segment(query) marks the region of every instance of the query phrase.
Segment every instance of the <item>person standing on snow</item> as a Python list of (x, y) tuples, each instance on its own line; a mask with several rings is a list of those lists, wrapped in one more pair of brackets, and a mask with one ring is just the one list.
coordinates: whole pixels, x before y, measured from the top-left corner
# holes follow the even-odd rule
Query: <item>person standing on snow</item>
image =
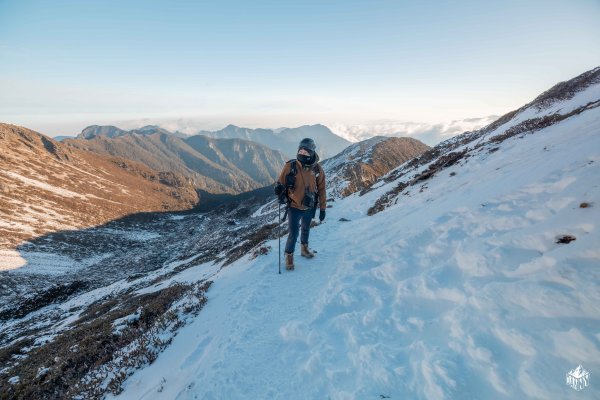
[(306, 137), (299, 143), (297, 158), (286, 163), (275, 186), (275, 194), (281, 199), (285, 198), (288, 206), (287, 210), (288, 224), (288, 237), (285, 248), (285, 265), (287, 270), (294, 270), (293, 256), (300, 228), (301, 256), (311, 258), (316, 255), (309, 249), (308, 244), (311, 220), (315, 217), (316, 209), (320, 208), (319, 218), (321, 222), (325, 219), (326, 207), (325, 175), (319, 161), (314, 140)]

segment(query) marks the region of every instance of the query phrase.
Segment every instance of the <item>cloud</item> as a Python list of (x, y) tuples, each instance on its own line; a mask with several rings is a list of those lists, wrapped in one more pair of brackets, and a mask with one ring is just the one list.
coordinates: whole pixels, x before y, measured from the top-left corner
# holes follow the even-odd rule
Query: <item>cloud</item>
[[(429, 145), (434, 145), (442, 141), (467, 131), (471, 131), (484, 127), (497, 119), (496, 114), (485, 117), (469, 118), (440, 123), (429, 123), (393, 120), (374, 120), (359, 124), (328, 123), (324, 121), (314, 121), (290, 119), (283, 125), (290, 127), (316, 123), (322, 123), (327, 126), (336, 134), (352, 142), (357, 142), (375, 136), (413, 137), (420, 140)], [(119, 121), (114, 124), (124, 129), (134, 129), (146, 125), (157, 125), (170, 131), (178, 131), (188, 134), (194, 134), (201, 130), (218, 130), (231, 123), (240, 126), (251, 128), (276, 128), (283, 126), (274, 121), (270, 125), (268, 120), (255, 121), (245, 118), (236, 118), (224, 116), (212, 116), (207, 117), (155, 118), (142, 118)]]
[(486, 117), (470, 118), (441, 123), (426, 123), (409, 121), (387, 120), (378, 120), (370, 121), (360, 124), (351, 125), (340, 123), (335, 123), (327, 124), (333, 132), (346, 139), (355, 142), (367, 139), (374, 136), (379, 136), (412, 137), (420, 140), (429, 145), (434, 145), (444, 140), (462, 133), (466, 131), (471, 131), (483, 127), (496, 120), (499, 116), (491, 115)]

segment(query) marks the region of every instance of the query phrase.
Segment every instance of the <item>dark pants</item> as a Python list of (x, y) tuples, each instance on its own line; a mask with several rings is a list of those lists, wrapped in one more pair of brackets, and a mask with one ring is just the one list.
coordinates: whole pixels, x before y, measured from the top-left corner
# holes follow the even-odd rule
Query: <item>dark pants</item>
[(285, 253), (294, 253), (295, 247), (298, 237), (300, 226), (301, 228), (301, 233), (300, 240), (302, 244), (307, 244), (309, 239), (310, 224), (313, 217), (313, 209), (309, 209), (305, 211), (290, 207), (288, 211), (288, 237), (285, 248)]

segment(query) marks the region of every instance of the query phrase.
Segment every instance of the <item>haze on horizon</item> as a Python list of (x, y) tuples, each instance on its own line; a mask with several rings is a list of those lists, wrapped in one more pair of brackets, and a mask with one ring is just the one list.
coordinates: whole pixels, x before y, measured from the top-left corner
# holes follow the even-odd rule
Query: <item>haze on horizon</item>
[(319, 123), (342, 130), (369, 129), (411, 121), (428, 124), (501, 114), (521, 106), (551, 86), (600, 65), (600, 2), (594, 0), (421, 2), (416, 0), (371, 2), (363, 1), (230, 1), (208, 2), (176, 1), (16, 1), (0, 0), (0, 121), (22, 125), (53, 136), (75, 134), (90, 124), (113, 124), (127, 127), (142, 122), (179, 121), (193, 129), (218, 129), (230, 123), (253, 128), (291, 126)]

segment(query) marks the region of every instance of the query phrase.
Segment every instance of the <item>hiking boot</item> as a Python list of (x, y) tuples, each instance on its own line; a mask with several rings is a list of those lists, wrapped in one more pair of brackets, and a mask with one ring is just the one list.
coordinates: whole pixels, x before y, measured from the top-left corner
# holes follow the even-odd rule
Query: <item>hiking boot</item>
[(292, 271), (294, 268), (293, 253), (285, 253), (285, 264), (286, 270)]
[(315, 255), (315, 253), (310, 250), (308, 246), (308, 244), (301, 244), (301, 256), (308, 258), (313, 258)]

